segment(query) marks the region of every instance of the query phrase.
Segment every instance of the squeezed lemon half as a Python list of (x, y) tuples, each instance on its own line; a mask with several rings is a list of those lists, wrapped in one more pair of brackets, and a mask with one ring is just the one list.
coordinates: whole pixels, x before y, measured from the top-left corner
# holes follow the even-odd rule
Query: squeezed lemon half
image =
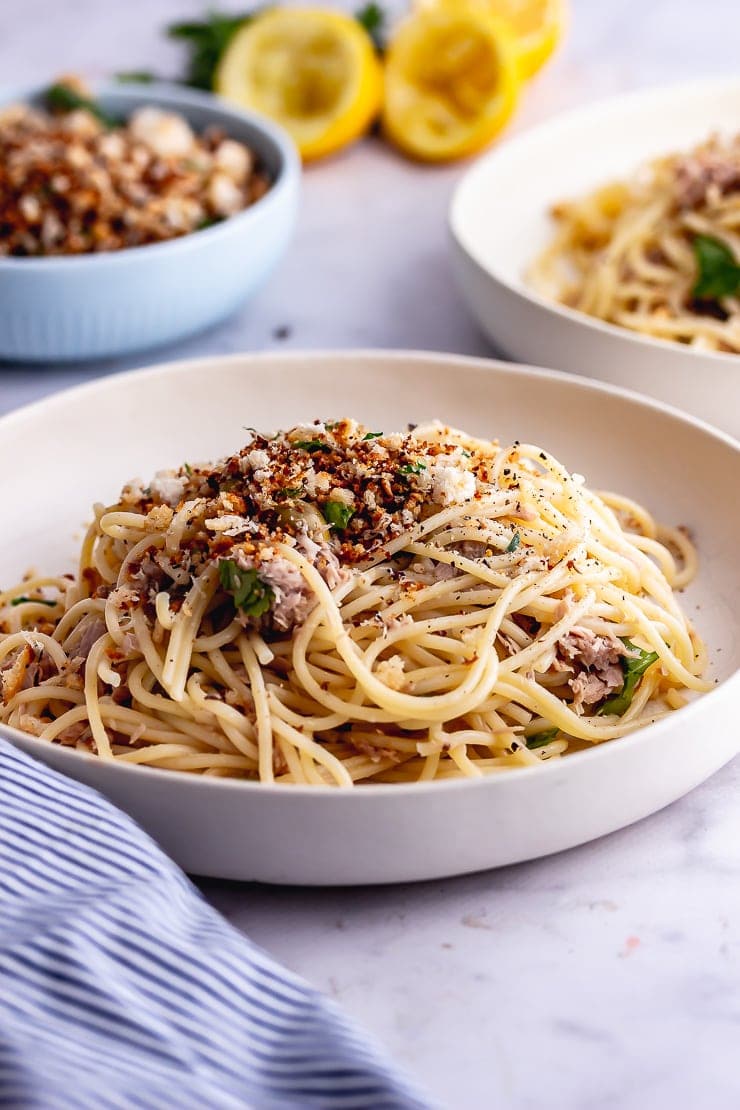
[(369, 35), (354, 19), (333, 10), (295, 8), (269, 10), (244, 25), (234, 36), (217, 68), (214, 90), (239, 104), (263, 113), (282, 125), (292, 136), (305, 162), (331, 154), (360, 137), (378, 115), (382, 99), (382, 70)]
[(519, 89), (519, 71), (514, 37), (506, 24), (492, 16), (483, 4), (446, 2), (422, 7), (402, 24), (391, 42), (386, 58), (383, 126), (387, 137), (405, 153), (424, 161), (442, 161), (467, 156), (485, 147), (506, 124), (516, 105)]
[(489, 11), (508, 25), (514, 35), (520, 76), (525, 79), (537, 72), (554, 51), (563, 34), (567, 20), (566, 0), (483, 0)]

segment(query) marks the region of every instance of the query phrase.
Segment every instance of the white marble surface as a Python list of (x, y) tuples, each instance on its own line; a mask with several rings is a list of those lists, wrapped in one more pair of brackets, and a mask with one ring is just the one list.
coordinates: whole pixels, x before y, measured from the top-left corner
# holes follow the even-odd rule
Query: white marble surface
[[(567, 854), (494, 873), (414, 887), (312, 892), (203, 882), (204, 892), (237, 926), (338, 1001), (369, 1028), (436, 1100), (450, 1110), (504, 1107), (514, 1110), (700, 1110), (740, 1106), (740, 819), (736, 816), (740, 771), (737, 761), (689, 797), (639, 825)], [(372, 140), (306, 174), (301, 224), (292, 252), (263, 293), (233, 321), (193, 341), (121, 364), (91, 367), (0, 368), (0, 412), (94, 374), (157, 359), (275, 347), (400, 346), (484, 353), (487, 345), (469, 321), (452, 286), (446, 258), (445, 210), (461, 168), (413, 168)], [(738, 0), (573, 0), (573, 25), (566, 50), (531, 86), (517, 120), (518, 128), (599, 94), (693, 76), (736, 72), (740, 22)], [(95, 75), (118, 69), (150, 66), (172, 74), (177, 52), (157, 36), (162, 23), (207, 7), (199, 0), (153, 0), (125, 5), (109, 0), (1, 0), (0, 45), (3, 83), (20, 85), (73, 69)], [(281, 326), (291, 329), (287, 340), (274, 335)]]

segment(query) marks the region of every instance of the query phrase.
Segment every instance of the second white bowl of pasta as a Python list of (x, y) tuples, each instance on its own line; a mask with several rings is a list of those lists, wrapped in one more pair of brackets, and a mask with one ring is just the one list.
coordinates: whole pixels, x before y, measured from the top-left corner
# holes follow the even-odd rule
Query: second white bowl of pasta
[(591, 376), (657, 397), (740, 436), (740, 139), (740, 80), (715, 79), (625, 95), (560, 116), (499, 147), (467, 172), (452, 201), (450, 216), (453, 260), (460, 289), (479, 324), (501, 352), (519, 359)]

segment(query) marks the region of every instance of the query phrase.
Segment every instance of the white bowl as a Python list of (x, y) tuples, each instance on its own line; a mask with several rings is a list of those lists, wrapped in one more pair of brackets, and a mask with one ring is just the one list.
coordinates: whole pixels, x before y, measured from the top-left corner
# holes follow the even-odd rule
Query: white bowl
[[(301, 172), (299, 158), (290, 137), (278, 126), (258, 113), (245, 112), (211, 94), (175, 86), (123, 84), (98, 90), (95, 98), (116, 117), (127, 118), (139, 107), (152, 105), (182, 114), (199, 133), (214, 125), (253, 150), (271, 178), (271, 187), (255, 204), (209, 228), (166, 241), (108, 252), (46, 257), (0, 257), (0, 359), (19, 361), (65, 361), (117, 356), (173, 342), (227, 318), (259, 290), (286, 251), (296, 223)], [(0, 93), (0, 105), (13, 101), (42, 103), (42, 89)]]
[(552, 853), (615, 830), (661, 808), (701, 782), (732, 757), (740, 746), (736, 722), (740, 700), (740, 579), (737, 574), (740, 516), (731, 511), (740, 483), (740, 444), (663, 406), (608, 387), (551, 372), (453, 356), (378, 352), (234, 357), (181, 363), (108, 378), (56, 396), (0, 419), (0, 470), (5, 473), (0, 582), (11, 583), (31, 564), (52, 574), (74, 567), (81, 527), (94, 501), (115, 498), (124, 480), (188, 458), (213, 458), (242, 445), (245, 424), (269, 429), (320, 416), (355, 415), (373, 427), (401, 428), (408, 422), (441, 417), (480, 435), (540, 442), (597, 488), (607, 486), (642, 500), (660, 519), (692, 526), (698, 542), (702, 571), (682, 601), (710, 646), (715, 690), (632, 736), (531, 769), (514, 770), (494, 778), (412, 785), (367, 785), (348, 792), (329, 787), (269, 786), (110, 763), (2, 727), (0, 732), (38, 759), (100, 790), (141, 822), (187, 871), (226, 878), (300, 884), (355, 884), (427, 879), (474, 871)]
[(641, 163), (674, 150), (688, 149), (717, 130), (735, 134), (740, 128), (740, 79), (725, 79), (689, 83), (674, 87), (625, 95), (561, 116), (506, 143), (477, 163), (465, 176), (454, 194), (450, 211), (453, 264), (460, 289), (478, 323), (500, 351), (519, 360), (571, 371), (635, 389), (680, 407), (740, 436), (740, 355), (697, 351), (678, 344), (644, 337), (544, 299), (527, 285), (524, 274), (555, 231), (548, 213), (553, 202), (584, 193), (614, 178), (627, 178)]

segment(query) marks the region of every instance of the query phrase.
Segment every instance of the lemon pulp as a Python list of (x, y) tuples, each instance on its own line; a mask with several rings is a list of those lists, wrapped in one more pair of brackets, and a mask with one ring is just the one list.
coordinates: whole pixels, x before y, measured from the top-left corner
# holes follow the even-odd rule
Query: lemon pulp
[(362, 136), (377, 115), (381, 102), (382, 76), (371, 40), (362, 27), (349, 17), (337, 12), (318, 9), (274, 9), (259, 16), (239, 30), (230, 44), (217, 70), (215, 86), (217, 92), (274, 119), (288, 130), (306, 161), (331, 153)]

